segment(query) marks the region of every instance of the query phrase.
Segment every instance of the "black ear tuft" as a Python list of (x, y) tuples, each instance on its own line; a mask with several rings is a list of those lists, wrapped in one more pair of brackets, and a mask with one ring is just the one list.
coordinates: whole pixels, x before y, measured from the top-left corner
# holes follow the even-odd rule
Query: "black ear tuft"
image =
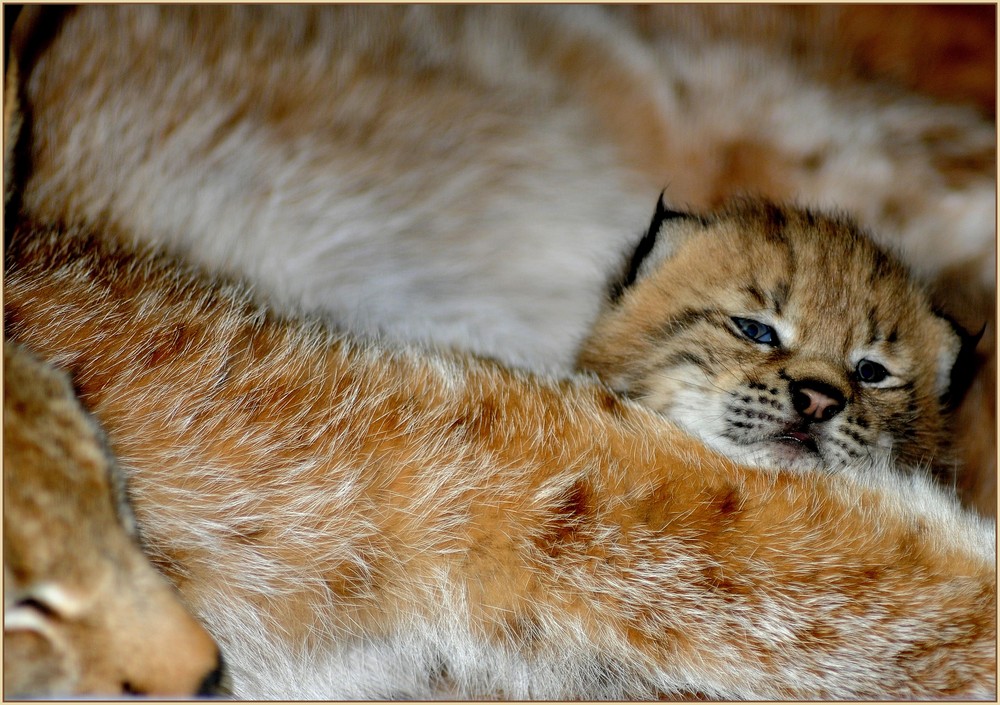
[(979, 366), (976, 353), (976, 347), (984, 335), (987, 325), (983, 324), (978, 333), (971, 334), (958, 324), (949, 316), (939, 313), (951, 326), (960, 339), (961, 346), (951, 371), (949, 387), (941, 399), (942, 403), (950, 410), (955, 409), (961, 401), (971, 385)]
[(677, 218), (690, 217), (684, 213), (667, 209), (664, 200), (664, 192), (661, 191), (651, 223), (632, 253), (627, 266), (619, 279), (613, 281), (609, 289), (609, 295), (612, 303), (617, 302), (625, 291), (635, 284), (639, 270), (643, 262), (653, 250), (657, 236), (664, 222)]

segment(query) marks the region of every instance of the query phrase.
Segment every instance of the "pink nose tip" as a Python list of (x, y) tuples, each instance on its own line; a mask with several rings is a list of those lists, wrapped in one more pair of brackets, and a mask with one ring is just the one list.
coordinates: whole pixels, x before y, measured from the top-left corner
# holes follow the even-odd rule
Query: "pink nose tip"
[(811, 388), (803, 388), (798, 391), (806, 397), (806, 404), (800, 404), (800, 413), (806, 416), (812, 417), (818, 420), (823, 420), (832, 417), (839, 409), (839, 402), (835, 399)]

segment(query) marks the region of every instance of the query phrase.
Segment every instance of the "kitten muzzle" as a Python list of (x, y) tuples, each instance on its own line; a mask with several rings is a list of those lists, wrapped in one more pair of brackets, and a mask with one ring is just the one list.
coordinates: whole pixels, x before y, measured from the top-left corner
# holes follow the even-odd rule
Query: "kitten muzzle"
[(798, 445), (813, 453), (818, 454), (819, 450), (816, 442), (812, 435), (803, 430), (797, 429), (787, 430), (776, 438), (779, 442), (784, 442)]

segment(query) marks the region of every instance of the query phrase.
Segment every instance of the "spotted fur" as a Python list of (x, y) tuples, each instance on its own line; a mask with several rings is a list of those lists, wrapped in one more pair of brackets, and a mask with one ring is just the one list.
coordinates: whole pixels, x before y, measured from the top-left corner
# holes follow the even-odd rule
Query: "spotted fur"
[[(915, 98), (887, 103), (881, 88), (819, 86), (782, 56), (683, 33), (697, 7), (644, 34), (617, 10), (595, 7), (91, 7), (68, 9), (24, 73), (24, 214), (43, 223), (83, 223), (98, 236), (28, 227), (18, 232), (5, 283), (5, 330), (71, 370), (130, 476), (148, 551), (225, 646), (242, 697), (622, 697), (700, 695), (724, 697), (995, 696), (994, 526), (966, 515), (919, 475), (900, 478), (876, 463), (860, 484), (755, 470), (719, 457), (662, 420), (588, 382), (531, 377), (459, 355), (443, 357), (355, 341), (310, 320), (281, 318), (302, 307), (326, 310), (358, 330), (448, 344), (567, 374), (577, 343), (599, 307), (603, 267), (648, 216), (647, 195), (671, 182), (670, 198), (707, 208), (741, 189), (840, 204), (909, 244), (913, 259), (987, 290), (993, 283), (994, 129), (973, 113)], [(106, 241), (161, 243), (214, 270), (248, 278), (278, 314), (253, 302), (245, 289)], [(939, 245), (945, 231), (954, 243), (942, 261)]]
[(511, 371), (493, 362), (359, 343), (314, 321), (283, 318), (255, 302), (242, 285), (217, 281), (161, 255), (138, 254), (86, 233), (26, 226), (14, 233), (4, 281), (5, 333), (71, 372), (82, 400), (102, 424), (128, 480), (150, 559), (169, 577), (223, 645), (239, 698), (325, 698), (388, 697), (635, 698), (696, 694), (724, 698), (994, 697), (996, 665), (994, 525), (960, 510), (956, 502), (917, 474), (909, 479), (875, 464), (862, 481), (753, 469), (720, 457), (661, 417), (584, 379), (554, 380)]
[(947, 409), (953, 374), (964, 341), (952, 323), (936, 313), (927, 295), (902, 264), (847, 219), (745, 200), (711, 216), (666, 216), (661, 199), (649, 229), (626, 266), (622, 280), (612, 283), (609, 301), (582, 348), (578, 365), (597, 373), (615, 389), (659, 411), (718, 450), (743, 462), (790, 469), (852, 469), (866, 459), (897, 456), (905, 466), (949, 468)]
[[(947, 9), (894, 6), (878, 11), (910, 19), (857, 21), (866, 11), (855, 6), (665, 5), (638, 8), (558, 5), (250, 6), (92, 5), (61, 10), (22, 73), (25, 113), (23, 206), (39, 222), (89, 223), (135, 242), (161, 245), (214, 271), (249, 280), (275, 307), (323, 312), (358, 333), (467, 350), (540, 371), (572, 372), (580, 344), (600, 310), (608, 270), (649, 220), (650, 196), (667, 186), (667, 200), (683, 210), (711, 211), (743, 192), (844, 210), (879, 237), (901, 246), (909, 263), (941, 281), (948, 312), (972, 332), (993, 319), (995, 293), (996, 127), (980, 112), (860, 78), (849, 65), (854, 51), (868, 62), (903, 70), (892, 52), (911, 48), (929, 70), (910, 77), (915, 85), (945, 84), (953, 95), (969, 80), (961, 60), (976, 53), (948, 45)], [(975, 357), (976, 378), (955, 430), (965, 498), (990, 515), (995, 510), (995, 404), (991, 324)], [(955, 38), (965, 48), (991, 29), (982, 16), (969, 18)], [(985, 83), (995, 87), (991, 42)], [(872, 31), (885, 32), (887, 41), (871, 41)]]

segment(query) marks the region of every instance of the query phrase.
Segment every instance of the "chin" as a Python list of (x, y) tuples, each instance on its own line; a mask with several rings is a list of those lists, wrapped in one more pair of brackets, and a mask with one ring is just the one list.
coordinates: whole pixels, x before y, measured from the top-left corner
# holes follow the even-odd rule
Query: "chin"
[(796, 442), (780, 441), (768, 441), (761, 453), (770, 459), (768, 465), (775, 468), (805, 472), (810, 471), (820, 471), (828, 469), (819, 453)]
[(819, 453), (803, 444), (792, 441), (771, 439), (749, 443), (736, 443), (723, 439), (710, 439), (703, 436), (703, 440), (715, 450), (744, 465), (774, 470), (782, 470), (796, 472), (807, 472), (826, 471), (828, 467)]

